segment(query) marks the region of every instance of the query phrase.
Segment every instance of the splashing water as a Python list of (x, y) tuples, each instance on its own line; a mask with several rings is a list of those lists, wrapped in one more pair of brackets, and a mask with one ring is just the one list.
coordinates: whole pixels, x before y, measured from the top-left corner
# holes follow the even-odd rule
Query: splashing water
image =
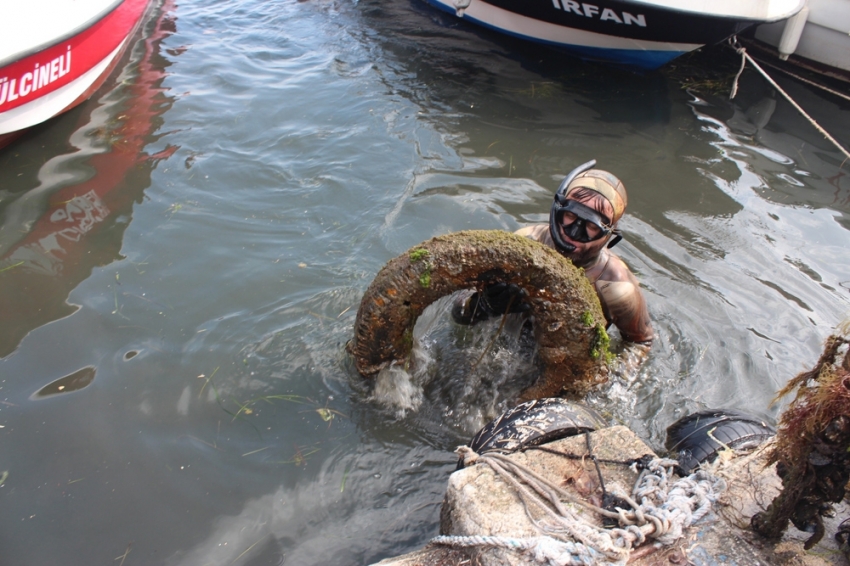
[(417, 411), (423, 402), (423, 389), (419, 383), (418, 376), (410, 373), (395, 363), (381, 370), (377, 376), (374, 390), (370, 400), (394, 410), (397, 418), (404, 418), (408, 411)]
[(540, 375), (536, 357), (536, 346), (525, 317), (511, 314), (502, 326), (502, 318), (496, 318), (471, 326), (457, 325), (450, 316), (451, 306), (456, 294), (438, 300), (425, 310), (414, 327), (414, 343), (408, 368), (395, 364), (379, 372), (370, 400), (394, 411), (397, 418), (404, 418), (408, 412), (420, 412), (447, 422), (465, 434), (473, 433), (515, 403), (520, 393)]

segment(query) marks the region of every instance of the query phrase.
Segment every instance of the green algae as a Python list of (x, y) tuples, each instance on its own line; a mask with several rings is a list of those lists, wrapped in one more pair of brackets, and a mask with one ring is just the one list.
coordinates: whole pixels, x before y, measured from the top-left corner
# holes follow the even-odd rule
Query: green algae
[(591, 343), (590, 357), (594, 360), (596, 360), (603, 356), (606, 363), (611, 363), (615, 356), (609, 349), (610, 343), (610, 337), (602, 324), (597, 324), (595, 328), (595, 335)]
[[(425, 261), (424, 271), (420, 275), (418, 279), (419, 283), (422, 288), (429, 288), (431, 284), (432, 263)], [(412, 249), (408, 252), (408, 256), (411, 262), (417, 262), (422, 261), (430, 255), (430, 251), (424, 248), (419, 247)]]

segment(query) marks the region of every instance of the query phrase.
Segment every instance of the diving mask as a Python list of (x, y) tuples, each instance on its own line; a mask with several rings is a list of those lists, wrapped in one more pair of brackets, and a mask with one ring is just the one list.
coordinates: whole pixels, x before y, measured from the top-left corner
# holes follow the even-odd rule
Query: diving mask
[(566, 235), (572, 240), (583, 243), (587, 243), (608, 236), (611, 232), (611, 227), (603, 216), (593, 209), (576, 201), (569, 199), (562, 206), (558, 207), (555, 212), (556, 221)]

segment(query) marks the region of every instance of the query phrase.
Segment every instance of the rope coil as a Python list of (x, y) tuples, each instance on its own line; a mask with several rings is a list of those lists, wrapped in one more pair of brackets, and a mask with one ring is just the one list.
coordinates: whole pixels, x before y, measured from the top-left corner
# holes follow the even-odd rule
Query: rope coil
[[(712, 504), (726, 487), (724, 480), (702, 470), (683, 478), (674, 478), (675, 459), (655, 458), (645, 464), (637, 479), (630, 495), (613, 492), (615, 496), (629, 504), (629, 509), (618, 507), (613, 511), (596, 506), (566, 491), (558, 485), (504, 454), (494, 452), (477, 454), (470, 447), (462, 446), (456, 451), (466, 465), (487, 464), (497, 476), (515, 489), (528, 518), (542, 536), (523, 538), (497, 537), (466, 537), (444, 536), (433, 538), (432, 543), (456, 546), (486, 546), (510, 549), (527, 553), (538, 563), (554, 566), (576, 566), (588, 564), (625, 565), (633, 549), (650, 539), (661, 545), (670, 545), (682, 536), (684, 530), (710, 512)], [(577, 508), (617, 521), (620, 527), (606, 530), (591, 522)]]

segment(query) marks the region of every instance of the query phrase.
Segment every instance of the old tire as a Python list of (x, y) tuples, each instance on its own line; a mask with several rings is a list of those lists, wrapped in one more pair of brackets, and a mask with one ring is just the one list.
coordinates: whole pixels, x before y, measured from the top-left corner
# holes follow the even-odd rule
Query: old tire
[(727, 447), (736, 450), (745, 450), (757, 447), (775, 435), (775, 429), (760, 419), (741, 412), (729, 410), (705, 410), (686, 416), (672, 424), (667, 430), (666, 449), (678, 453), (679, 466), (684, 474), (690, 474), (701, 464), (714, 461), (720, 452)]
[(407, 360), (411, 349), (414, 324), (425, 308), (437, 299), (463, 289), (479, 289), (496, 282), (514, 283), (527, 291), (543, 373), (536, 383), (522, 392), (521, 400), (585, 393), (594, 385), (607, 377), (608, 338), (599, 299), (583, 273), (554, 250), (535, 241), (503, 231), (463, 231), (433, 238), (411, 249), (390, 261), (381, 269), (364, 295), (355, 320), (353, 337), (347, 346), (359, 373), (370, 378), (391, 364)]
[(579, 403), (559, 398), (546, 398), (522, 403), (508, 410), (482, 428), (470, 441), (469, 447), (478, 454), (494, 451), (509, 453), (526, 446), (535, 446), (584, 433), (594, 431), (608, 426), (604, 418), (591, 408)]

